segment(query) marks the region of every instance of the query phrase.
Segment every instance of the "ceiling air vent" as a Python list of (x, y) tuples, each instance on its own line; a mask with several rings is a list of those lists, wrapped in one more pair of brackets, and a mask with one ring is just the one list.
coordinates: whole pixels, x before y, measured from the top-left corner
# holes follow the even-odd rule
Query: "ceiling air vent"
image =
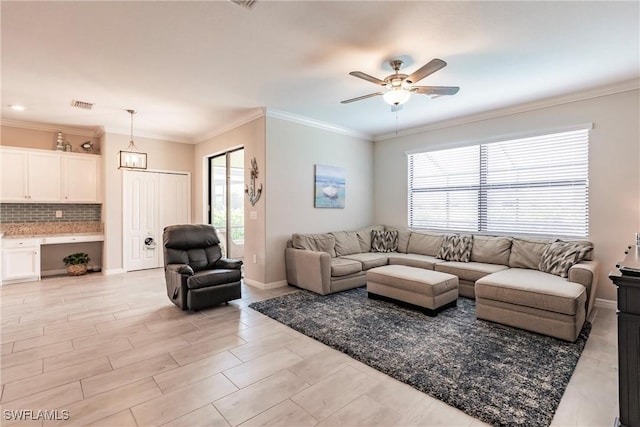
[(248, 9), (252, 9), (257, 1), (258, 0), (230, 0), (234, 3)]
[(81, 109), (90, 110), (93, 108), (94, 104), (92, 103), (74, 100), (71, 101), (71, 106), (77, 108)]

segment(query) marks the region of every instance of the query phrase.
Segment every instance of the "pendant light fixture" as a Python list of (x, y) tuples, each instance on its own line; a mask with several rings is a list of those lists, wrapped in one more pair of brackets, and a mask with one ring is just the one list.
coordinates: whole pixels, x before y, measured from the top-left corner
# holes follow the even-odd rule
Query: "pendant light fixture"
[(147, 169), (147, 154), (140, 151), (135, 145), (133, 138), (133, 116), (136, 112), (133, 110), (129, 109), (125, 111), (131, 114), (131, 138), (127, 149), (119, 152), (119, 168), (138, 169)]

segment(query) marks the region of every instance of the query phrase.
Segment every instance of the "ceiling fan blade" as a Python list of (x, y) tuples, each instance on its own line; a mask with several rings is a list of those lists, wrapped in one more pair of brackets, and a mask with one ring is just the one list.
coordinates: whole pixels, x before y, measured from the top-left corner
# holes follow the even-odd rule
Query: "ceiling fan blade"
[(375, 92), (377, 93), (373, 93), (354, 98), (349, 99), (341, 101), (342, 104), (345, 104), (361, 100), (380, 95), (382, 95), (382, 92)]
[(414, 84), (431, 74), (439, 70), (447, 65), (447, 63), (441, 59), (435, 58), (423, 66), (407, 77), (406, 81), (407, 80)]
[(447, 95), (454, 95), (459, 91), (460, 87), (438, 86), (415, 86), (410, 90), (413, 92), (426, 95), (434, 95), (438, 96)]
[(354, 71), (349, 73), (351, 75), (368, 81), (378, 85), (385, 86), (386, 82), (375, 77), (369, 75), (365, 73), (358, 71)]

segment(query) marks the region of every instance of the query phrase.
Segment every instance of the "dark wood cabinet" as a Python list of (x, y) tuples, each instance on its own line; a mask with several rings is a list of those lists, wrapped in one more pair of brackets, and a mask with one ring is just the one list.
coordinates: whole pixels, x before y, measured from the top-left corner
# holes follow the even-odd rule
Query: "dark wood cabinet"
[(640, 246), (630, 246), (627, 251), (624, 260), (620, 262), (617, 269), (610, 274), (610, 278), (618, 288), (618, 342), (619, 404), (620, 416), (617, 425), (625, 427), (640, 427)]

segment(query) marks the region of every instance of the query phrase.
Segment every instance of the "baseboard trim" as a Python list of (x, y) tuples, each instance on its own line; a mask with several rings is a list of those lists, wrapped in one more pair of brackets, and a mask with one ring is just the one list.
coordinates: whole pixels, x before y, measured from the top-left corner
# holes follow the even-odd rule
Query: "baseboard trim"
[(103, 270), (103, 274), (105, 275), (109, 275), (120, 274), (125, 273), (125, 270), (122, 268), (118, 268), (120, 269), (111, 269)]
[(594, 305), (597, 307), (616, 309), (617, 309), (617, 301), (599, 298), (596, 298), (595, 301)]
[(243, 282), (247, 285), (261, 289), (265, 290), (288, 286), (288, 282), (286, 280), (267, 283), (260, 282), (247, 278), (243, 278)]

